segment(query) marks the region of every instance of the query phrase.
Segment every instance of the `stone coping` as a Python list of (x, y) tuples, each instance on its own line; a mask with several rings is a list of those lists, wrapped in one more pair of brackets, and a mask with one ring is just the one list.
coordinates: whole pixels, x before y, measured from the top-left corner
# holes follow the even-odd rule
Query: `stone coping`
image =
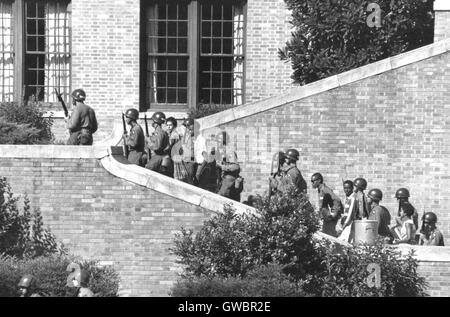
[(448, 0), (435, 0), (434, 3), (434, 11), (450, 11), (450, 1)]
[[(428, 246), (409, 245), (405, 244), (399, 245), (390, 245), (389, 247), (395, 248), (399, 250), (404, 255), (408, 254), (412, 249), (414, 252), (414, 257), (420, 262), (449, 262), (450, 266), (450, 247)], [(350, 243), (345, 242), (341, 240), (318, 231), (314, 236), (316, 239), (321, 240), (325, 239), (330, 241), (343, 247), (353, 247)]]
[(57, 145), (0, 145), (0, 158), (42, 158), (65, 159), (100, 159), (103, 157), (108, 155), (108, 146), (97, 145), (93, 146), (79, 146)]
[[(294, 88), (282, 94), (244, 105), (229, 109), (213, 115), (198, 119), (201, 131), (218, 126), (240, 119), (266, 111), (273, 109), (292, 102), (334, 89), (372, 76), (377, 75), (414, 63), (445, 53), (450, 51), (450, 39), (446, 39), (441, 41), (376, 62), (336, 75), (311, 83), (307, 85)], [(446, 3), (450, 1), (446, 0)]]
[(100, 160), (104, 168), (110, 173), (115, 176), (133, 183), (178, 199), (214, 212), (222, 212), (226, 204), (231, 206), (235, 209), (237, 213), (253, 213), (256, 209), (202, 189), (149, 170), (136, 165), (120, 163), (114, 156), (114, 148), (108, 148), (108, 156), (104, 157)]

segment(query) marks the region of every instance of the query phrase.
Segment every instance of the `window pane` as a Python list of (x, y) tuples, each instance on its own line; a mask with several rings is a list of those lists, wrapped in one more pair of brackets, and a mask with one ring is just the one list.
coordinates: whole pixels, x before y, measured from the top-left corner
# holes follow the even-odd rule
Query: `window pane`
[(187, 53), (188, 47), (188, 43), (186, 38), (182, 38), (178, 40), (178, 53)]
[(168, 22), (168, 36), (177, 36), (177, 22)]
[(204, 39), (206, 38), (202, 39), (201, 52), (202, 53), (207, 54), (211, 53), (211, 40), (209, 39)]
[(183, 37), (187, 36), (188, 26), (187, 27), (187, 22), (178, 22), (178, 35)]
[(209, 22), (202, 22), (202, 36), (209, 37), (211, 36), (211, 23)]
[(14, 32), (13, 28), (14, 24), (12, 10), (12, 2), (0, 2), (0, 102), (11, 102), (14, 98), (14, 53), (13, 36)]

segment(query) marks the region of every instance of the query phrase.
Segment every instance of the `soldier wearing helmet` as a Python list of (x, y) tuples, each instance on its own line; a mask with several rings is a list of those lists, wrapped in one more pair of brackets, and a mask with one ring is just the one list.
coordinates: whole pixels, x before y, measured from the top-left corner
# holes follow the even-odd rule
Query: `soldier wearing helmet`
[(77, 89), (72, 92), (72, 96), (74, 109), (71, 115), (66, 120), (67, 128), (70, 132), (70, 136), (67, 145), (93, 145), (93, 139), (92, 135), (97, 131), (98, 125), (96, 117), (95, 112), (92, 108), (84, 103), (86, 97), (86, 93), (81, 89)]
[(123, 135), (123, 137), (125, 144), (129, 149), (128, 161), (132, 164), (143, 166), (143, 157), (145, 149), (145, 136), (142, 128), (137, 122), (139, 117), (139, 113), (136, 109), (132, 108), (126, 111), (125, 115), (126, 119), (126, 123), (131, 126), (130, 132)]
[(387, 239), (385, 240), (391, 242), (392, 237), (389, 226), (391, 221), (391, 217), (389, 211), (383, 206), (379, 205), (379, 204), (383, 197), (382, 190), (376, 189), (371, 189), (368, 193), (367, 197), (367, 201), (369, 206), (369, 215), (368, 220), (376, 220), (378, 223), (378, 235)]
[(435, 213), (431, 212), (428, 212), (423, 215), (422, 220), (422, 227), (420, 232), (419, 245), (432, 246), (444, 246), (444, 240), (443, 235), (440, 231), (436, 226), (437, 221), (437, 217)]
[(19, 291), (20, 297), (42, 297), (37, 291), (38, 288), (36, 279), (33, 275), (27, 274), (21, 278), (21, 279), (18, 284)]
[(323, 220), (322, 231), (324, 233), (332, 236), (337, 237), (336, 225), (340, 217), (343, 210), (342, 203), (338, 196), (334, 193), (332, 189), (326, 185), (323, 181), (323, 176), (319, 173), (314, 173), (311, 178), (312, 187), (318, 191), (319, 205), (320, 215)]
[(146, 166), (146, 168), (156, 172), (163, 173), (162, 165), (164, 158), (168, 153), (167, 153), (169, 142), (169, 137), (166, 131), (162, 130), (162, 124), (165, 122), (166, 118), (165, 114), (162, 112), (155, 112), (152, 116), (153, 125), (154, 131), (152, 135), (148, 138), (146, 138), (147, 146), (151, 152), (151, 157)]
[(284, 153), (284, 157), (285, 161), (281, 169), (280, 175), (274, 175), (269, 178), (270, 183), (270, 187), (273, 192), (287, 193), (289, 190), (289, 188), (295, 188), (298, 192), (307, 193), (307, 185), (300, 171), (297, 166), (297, 162), (299, 159), (299, 152), (294, 149), (289, 149)]
[[(403, 225), (402, 224), (400, 220), (400, 215), (401, 205), (404, 203), (408, 203), (412, 205), (409, 201), (410, 194), (408, 190), (405, 188), (401, 188), (396, 191), (395, 197), (397, 198), (399, 204), (397, 218), (396, 216), (396, 221), (399, 226)], [(417, 210), (416, 210), (413, 205), (414, 211), (412, 218), (415, 226), (418, 228), (418, 214)]]
[(240, 203), (241, 193), (243, 190), (243, 179), (240, 175), (240, 166), (238, 162), (237, 155), (235, 152), (229, 154), (227, 159), (223, 162), (218, 164), (222, 171), (222, 179), (220, 188), (218, 194), (236, 201)]
[(367, 181), (363, 178), (358, 178), (354, 180), (355, 202), (355, 220), (360, 220), (364, 218), (368, 218), (370, 209), (367, 202), (367, 198), (364, 192), (364, 191), (367, 187)]

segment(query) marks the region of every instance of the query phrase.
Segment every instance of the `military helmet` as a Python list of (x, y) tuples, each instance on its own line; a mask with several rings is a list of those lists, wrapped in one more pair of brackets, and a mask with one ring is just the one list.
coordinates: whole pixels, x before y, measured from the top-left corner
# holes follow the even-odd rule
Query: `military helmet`
[(382, 200), (383, 195), (381, 190), (379, 189), (371, 189), (368, 194), (368, 198), (369, 197), (374, 200), (378, 202)]
[(299, 152), (295, 149), (290, 149), (286, 151), (285, 156), (293, 160), (298, 161), (299, 159)]
[(397, 199), (404, 198), (409, 198), (410, 196), (410, 195), (409, 191), (405, 188), (401, 188), (397, 190), (395, 196)]
[(74, 277), (78, 282), (79, 286), (86, 286), (89, 282), (89, 272), (85, 270), (81, 269), (82, 270), (77, 271)]
[(361, 190), (365, 190), (367, 187), (367, 181), (363, 178), (357, 178), (356, 180), (355, 178), (354, 185), (355, 187)]
[(139, 117), (139, 113), (136, 109), (132, 108), (131, 108), (127, 110), (125, 114), (126, 117), (131, 119), (137, 121)]
[(437, 222), (437, 217), (435, 213), (431, 212), (427, 212), (423, 215), (422, 220), (423, 221), (425, 221), (426, 220), (430, 222), (435, 223)]
[(183, 126), (187, 127), (188, 126), (194, 125), (194, 119), (190, 118), (188, 118), (183, 121)]
[(84, 90), (80, 89), (77, 89), (72, 92), (72, 96), (75, 101), (84, 102), (86, 98), (86, 94)]
[(18, 284), (18, 287), (29, 288), (35, 286), (36, 280), (34, 276), (29, 274), (25, 274), (21, 279)]
[(164, 113), (162, 112), (156, 112), (153, 114), (151, 119), (155, 122), (159, 124), (161, 124), (165, 122), (166, 117)]

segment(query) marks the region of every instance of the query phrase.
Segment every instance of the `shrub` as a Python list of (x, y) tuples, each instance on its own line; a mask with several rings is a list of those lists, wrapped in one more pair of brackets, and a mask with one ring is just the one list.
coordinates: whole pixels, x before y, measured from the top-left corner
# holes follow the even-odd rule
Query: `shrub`
[(39, 209), (35, 209), (32, 213), (29, 199), (25, 195), (23, 209), (21, 213), (18, 206), (19, 197), (14, 197), (10, 186), (5, 178), (0, 178), (0, 254), (4, 253), (6, 255), (15, 256), (19, 258), (27, 257), (32, 258), (58, 253), (65, 253), (66, 251), (63, 245), (57, 242), (56, 238), (49, 229), (45, 229)]
[(178, 297), (297, 297), (306, 295), (302, 290), (299, 284), (292, 280), (283, 273), (283, 266), (276, 264), (271, 264), (263, 266), (259, 266), (252, 270), (243, 278), (231, 277), (227, 278), (217, 277), (192, 277), (179, 281), (172, 289), (171, 296)]
[[(419, 276), (417, 272), (418, 262), (413, 256), (413, 251), (403, 256), (400, 251), (390, 246), (385, 246), (381, 240), (376, 245), (372, 246), (364, 245), (346, 249), (343, 253), (339, 254), (333, 253), (328, 245), (323, 247), (323, 261), (327, 269), (313, 277), (314, 281), (315, 288), (307, 289), (319, 296), (330, 297), (406, 297), (428, 296), (425, 292), (428, 285), (424, 278)], [(372, 272), (367, 270), (370, 264), (376, 264), (380, 266), (381, 272), (380, 278), (381, 286), (380, 288), (375, 287), (366, 281)]]
[(8, 122), (2, 117), (0, 117), (0, 144), (26, 144), (33, 143), (29, 140), (35, 140), (39, 138), (40, 131), (38, 129), (34, 128), (29, 124), (20, 124), (12, 122)]
[(185, 265), (185, 276), (210, 277), (218, 276), (225, 277), (245, 277), (246, 273), (256, 267), (275, 262), (284, 266), (286, 273), (295, 275), (297, 279), (314, 270), (318, 264), (311, 238), (318, 228), (318, 219), (312, 207), (303, 194), (292, 193), (281, 196), (275, 196), (270, 200), (266, 198), (257, 206), (257, 215), (237, 214), (230, 207), (226, 207), (224, 213), (219, 214), (206, 221), (198, 233), (194, 235), (193, 231), (182, 228), (181, 233), (175, 237), (175, 246), (172, 250), (179, 258), (179, 263)]
[(188, 112), (188, 117), (194, 119), (205, 117), (234, 107), (234, 106), (218, 104), (199, 104), (198, 107)]
[[(13, 140), (16, 144), (50, 144), (54, 138), (51, 129), (53, 122), (53, 117), (45, 118), (43, 112), (39, 103), (34, 101), (29, 101), (26, 103), (20, 104), (15, 102), (11, 103), (4, 103), (0, 104), (0, 116), (8, 123), (13, 123), (17, 124), (17, 127), (4, 125), (5, 123), (1, 124), (3, 130), (9, 131), (2, 139), (2, 143), (11, 144)], [(28, 132), (21, 133), (16, 130), (21, 127), (26, 128)], [(3, 142), (4, 139), (8, 140), (8, 136), (10, 136), (10, 142)]]
[(35, 276), (38, 282), (39, 291), (47, 296), (58, 297), (74, 296), (76, 289), (67, 287), (67, 280), (69, 272), (66, 271), (68, 265), (73, 262), (80, 264), (83, 269), (87, 270), (90, 274), (90, 279), (88, 287), (92, 290), (96, 297), (108, 297), (117, 296), (119, 285), (119, 279), (118, 275), (114, 269), (110, 267), (99, 267), (97, 261), (80, 261), (72, 257), (61, 256), (53, 255), (54, 256), (41, 257), (33, 259), (19, 259), (7, 256), (0, 256), (0, 297), (12, 297), (17, 296), (17, 285), (23, 275), (28, 274)]

